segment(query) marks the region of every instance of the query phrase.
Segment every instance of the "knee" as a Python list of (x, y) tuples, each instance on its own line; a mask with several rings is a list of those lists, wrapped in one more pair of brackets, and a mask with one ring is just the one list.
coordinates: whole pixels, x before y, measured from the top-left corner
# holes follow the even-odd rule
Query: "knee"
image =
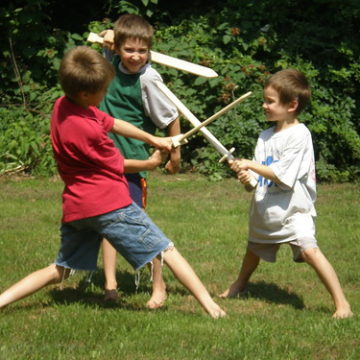
[(71, 269), (69, 269), (59, 266), (55, 264), (53, 264), (49, 266), (51, 273), (52, 283), (57, 284), (55, 283), (59, 283), (64, 280), (68, 278), (70, 274)]
[(319, 255), (319, 249), (317, 248), (308, 248), (310, 249), (305, 249), (301, 254), (301, 255), (303, 259), (306, 263), (310, 264), (314, 263)]

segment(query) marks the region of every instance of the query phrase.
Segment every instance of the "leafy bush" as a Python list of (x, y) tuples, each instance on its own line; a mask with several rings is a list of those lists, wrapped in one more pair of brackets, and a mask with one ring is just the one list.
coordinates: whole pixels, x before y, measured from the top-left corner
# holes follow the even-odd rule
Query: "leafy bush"
[[(107, 15), (112, 15), (114, 21), (121, 10), (139, 13), (148, 16), (157, 29), (154, 46), (155, 50), (213, 68), (220, 76), (213, 79), (204, 79), (166, 67), (154, 64), (169, 87), (201, 121), (205, 119), (247, 91), (252, 91), (253, 95), (237, 107), (214, 122), (209, 128), (227, 148), (236, 147), (235, 156), (251, 157), (258, 134), (268, 126), (262, 112), (262, 89), (265, 78), (279, 69), (294, 67), (304, 72), (312, 84), (312, 104), (300, 117), (313, 133), (319, 179), (326, 181), (352, 181), (358, 179), (360, 160), (360, 45), (353, 38), (360, 35), (360, 4), (354, 0), (302, 0), (288, 0), (281, 2), (274, 0), (228, 0), (224, 2), (195, 0), (178, 3), (173, 14), (169, 4), (157, 4), (157, 0), (111, 1), (101, 6), (108, 6)], [(1, 72), (0, 97), (2, 105), (1, 113), (3, 121), (1, 137), (7, 135), (1, 143), (0, 172), (21, 163), (31, 172), (45, 171), (48, 163), (50, 173), (54, 166), (47, 158), (47, 127), (40, 125), (50, 113), (49, 103), (58, 93), (56, 73), (62, 53), (68, 48), (84, 42), (84, 36), (62, 29), (53, 28), (45, 10), (50, 8), (47, 0), (6, 1), (0, 14), (4, 20), (0, 26), (7, 40), (0, 44), (0, 63), (9, 67), (9, 72)], [(216, 162), (221, 156), (198, 134), (182, 149), (185, 169), (207, 174), (215, 180), (229, 174), (227, 167)], [(90, 19), (80, 32), (100, 31), (111, 26), (111, 19)], [(88, 7), (99, 8), (99, 2), (92, 0)], [(184, 132), (190, 128), (187, 121), (181, 120)], [(21, 126), (13, 123), (22, 120)]]
[(2, 21), (0, 25), (5, 41), (0, 44), (0, 62), (8, 71), (1, 71), (0, 100), (1, 104), (0, 111), (1, 121), (0, 130), (0, 174), (16, 171), (24, 171), (35, 174), (52, 174), (55, 170), (49, 136), (49, 119), (54, 100), (62, 94), (57, 82), (57, 73), (63, 53), (70, 48), (83, 43), (83, 37), (77, 34), (72, 34), (66, 31), (51, 28), (50, 20), (44, 11), (50, 2), (43, 0), (30, 0), (28, 1), (6, 1), (0, 12)]
[(56, 169), (51, 148), (49, 133), (49, 121), (52, 105), (57, 97), (63, 93), (58, 86), (42, 93), (39, 90), (35, 93), (38, 95), (37, 102), (34, 107), (12, 106), (0, 108), (0, 116), (2, 120), (0, 127), (0, 174), (19, 171), (23, 171), (30, 172), (34, 174), (50, 175), (55, 173)]
[[(158, 30), (156, 46), (157, 50), (211, 67), (219, 73), (220, 77), (212, 80), (198, 79), (163, 68), (158, 69), (164, 76), (168, 85), (188, 106), (199, 118), (204, 119), (236, 96), (248, 90), (253, 91), (254, 95), (234, 111), (224, 116), (211, 126), (211, 130), (227, 147), (236, 146), (240, 156), (251, 156), (255, 140), (259, 132), (268, 126), (264, 121), (261, 106), (263, 81), (269, 74), (285, 68), (294, 67), (304, 72), (312, 84), (312, 105), (300, 116), (313, 133), (318, 167), (318, 179), (328, 181), (349, 181), (358, 179), (360, 162), (359, 111), (360, 69), (359, 64), (360, 46), (351, 40), (354, 32), (359, 32), (360, 6), (357, 2), (333, 1), (324, 8), (324, 1), (319, 0), (299, 6), (298, 1), (278, 2), (274, 0), (260, 1), (227, 1), (221, 8), (202, 16), (193, 15), (189, 19), (181, 20), (177, 25)], [(204, 142), (197, 140), (187, 145), (185, 158), (191, 166), (202, 172), (213, 174), (223, 173), (214, 162), (213, 150)], [(329, 28), (335, 13), (337, 26)]]

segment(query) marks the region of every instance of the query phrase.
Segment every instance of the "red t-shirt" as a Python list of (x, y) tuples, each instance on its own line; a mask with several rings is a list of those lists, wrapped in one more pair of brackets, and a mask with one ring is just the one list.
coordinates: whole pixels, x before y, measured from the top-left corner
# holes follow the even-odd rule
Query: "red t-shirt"
[(51, 137), (53, 150), (59, 173), (65, 184), (63, 195), (63, 223), (103, 214), (127, 206), (132, 203), (129, 193), (128, 184), (124, 176), (124, 159), (107, 134), (113, 128), (114, 118), (94, 107), (84, 108), (72, 102), (66, 97), (61, 97), (55, 102), (51, 120)]

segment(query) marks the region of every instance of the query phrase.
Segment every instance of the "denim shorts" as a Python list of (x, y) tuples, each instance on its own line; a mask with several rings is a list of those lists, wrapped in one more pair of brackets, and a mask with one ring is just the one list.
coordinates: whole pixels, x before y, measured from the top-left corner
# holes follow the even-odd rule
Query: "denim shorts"
[(116, 249), (132, 266), (136, 271), (149, 262), (163, 251), (174, 245), (152, 221), (145, 212), (134, 203), (131, 205), (105, 214), (62, 224), (61, 229), (61, 246), (55, 263), (60, 266), (78, 270), (96, 270), (98, 254), (102, 237), (106, 238)]

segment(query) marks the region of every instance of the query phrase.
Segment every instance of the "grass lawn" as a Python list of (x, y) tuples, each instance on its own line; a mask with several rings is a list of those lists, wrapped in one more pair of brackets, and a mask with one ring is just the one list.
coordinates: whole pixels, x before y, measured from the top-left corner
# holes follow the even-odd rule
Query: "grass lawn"
[[(217, 298), (218, 303), (227, 311), (228, 317), (213, 321), (165, 267), (164, 274), (170, 297), (162, 310), (148, 311), (145, 306), (151, 288), (148, 271), (143, 269), (139, 291), (135, 290), (133, 271), (125, 261), (119, 257), (117, 274), (121, 295), (121, 304), (109, 306), (103, 302), (103, 285), (102, 264), (99, 258), (99, 272), (95, 273), (91, 285), (84, 286), (84, 274), (79, 273), (60, 286), (49, 287), (0, 311), (0, 360), (105, 359), (161, 360), (232, 359), (266, 360), (333, 359), (360, 360), (360, 280), (360, 229), (359, 225), (360, 203), (360, 184), (318, 185), (317, 219), (317, 234), (319, 245), (334, 267), (355, 314), (352, 319), (336, 320), (330, 318), (334, 310), (331, 298), (309, 266), (292, 262), (290, 249), (285, 246), (280, 249), (277, 264), (262, 263), (252, 279), (245, 298), (226, 300)], [(192, 175), (165, 176), (154, 172), (150, 177), (148, 212), (153, 219), (174, 242), (215, 297), (227, 287), (236, 276), (246, 246), (248, 211), (251, 196), (233, 178), (213, 183), (203, 177)], [(59, 241), (58, 231), (61, 214), (61, 198), (62, 184), (58, 179), (10, 178), (2, 177), (0, 183), (0, 292), (27, 274), (52, 262), (57, 252)]]

